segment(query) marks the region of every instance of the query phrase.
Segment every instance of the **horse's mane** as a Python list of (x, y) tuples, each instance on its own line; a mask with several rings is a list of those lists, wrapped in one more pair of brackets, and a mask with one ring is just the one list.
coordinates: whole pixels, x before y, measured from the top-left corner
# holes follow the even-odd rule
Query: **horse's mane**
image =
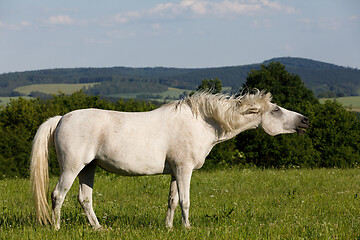
[(168, 104), (165, 106), (173, 106), (176, 108), (180, 108), (184, 105), (189, 106), (194, 115), (212, 119), (219, 124), (223, 131), (228, 132), (238, 128), (242, 123), (241, 118), (247, 114), (260, 114), (266, 110), (267, 112), (268, 104), (271, 100), (271, 94), (263, 91), (255, 90), (255, 93), (247, 93), (239, 96), (223, 94), (212, 94), (208, 92), (198, 92), (191, 96), (188, 96), (181, 100), (175, 101)]

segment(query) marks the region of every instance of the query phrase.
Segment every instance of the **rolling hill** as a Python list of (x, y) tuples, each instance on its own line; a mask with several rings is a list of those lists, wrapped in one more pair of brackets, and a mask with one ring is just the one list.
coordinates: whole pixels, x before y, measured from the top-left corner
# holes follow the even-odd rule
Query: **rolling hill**
[(298, 74), (304, 82), (306, 86), (314, 91), (316, 95), (321, 97), (352, 96), (359, 95), (360, 83), (360, 70), (312, 60), (301, 58), (284, 57), (267, 60), (261, 63), (237, 66), (210, 68), (166, 68), (162, 67), (148, 68), (134, 68), (122, 67), (100, 68), (83, 68), (51, 69), (31, 71), (0, 74), (0, 96), (16, 96), (23, 95), (15, 90), (22, 86), (38, 84), (69, 84), (100, 83), (93, 86), (86, 91), (90, 94), (105, 95), (147, 93), (155, 94), (167, 91), (169, 87), (184, 89), (195, 89), (200, 84), (202, 79), (212, 79), (217, 78), (221, 80), (224, 86), (231, 87), (233, 91), (237, 91), (246, 81), (247, 76), (250, 71), (259, 69), (262, 64), (266, 65), (272, 61), (282, 63), (290, 73)]

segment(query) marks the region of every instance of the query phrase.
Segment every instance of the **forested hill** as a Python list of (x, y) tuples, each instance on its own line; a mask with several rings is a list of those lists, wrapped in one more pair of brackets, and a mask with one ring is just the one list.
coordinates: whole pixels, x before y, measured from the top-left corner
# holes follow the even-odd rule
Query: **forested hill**
[(286, 66), (287, 72), (298, 74), (305, 83), (307, 87), (313, 90), (319, 97), (333, 97), (337, 96), (339, 97), (343, 96), (360, 95), (360, 70), (352, 68), (339, 66), (337, 65), (301, 58), (296, 58), (287, 57), (283, 58), (275, 58), (262, 62), (266, 65), (272, 61), (279, 62)]
[(35, 84), (54, 83), (92, 83), (97, 82), (102, 83), (88, 90), (90, 94), (102, 94), (106, 95), (120, 93), (126, 93), (147, 92), (152, 93), (163, 92), (169, 87), (174, 87), (184, 89), (195, 89), (200, 84), (202, 79), (212, 79), (217, 78), (221, 80), (224, 86), (232, 87), (233, 91), (239, 89), (245, 82), (249, 71), (260, 69), (261, 64), (267, 64), (272, 61), (279, 62), (283, 64), (290, 73), (299, 74), (301, 78), (305, 83), (307, 87), (311, 89), (319, 96), (327, 97), (340, 96), (359, 95), (360, 83), (360, 70), (356, 69), (343, 67), (322, 62), (307, 59), (286, 57), (287, 58), (275, 58), (262, 63), (238, 66), (211, 68), (200, 68), (196, 69), (184, 68), (166, 68), (162, 67), (148, 68), (134, 68), (122, 67), (100, 68), (85, 68), (53, 69), (0, 74), (0, 96), (13, 96), (19, 94), (13, 90), (20, 86)]

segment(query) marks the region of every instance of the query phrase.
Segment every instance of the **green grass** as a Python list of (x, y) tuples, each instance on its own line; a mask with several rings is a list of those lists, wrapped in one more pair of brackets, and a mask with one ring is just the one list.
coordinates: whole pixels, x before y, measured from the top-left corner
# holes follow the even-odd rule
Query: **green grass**
[(324, 98), (320, 99), (320, 103), (324, 103), (327, 100), (331, 100), (331, 101), (335, 100), (340, 103), (343, 104), (344, 107), (349, 108), (355, 111), (360, 111), (360, 96), (353, 96), (349, 97), (345, 97), (335, 98)]
[[(48, 226), (40, 226), (35, 222), (34, 211), (29, 192), (29, 181), (24, 179), (0, 180), (0, 239), (151, 239), (328, 239), (332, 238), (343, 239), (356, 239), (360, 237), (360, 169), (300, 169), (282, 170), (235, 169), (231, 170), (208, 172), (202, 171), (194, 173), (192, 178), (190, 220), (193, 226), (189, 231), (182, 228), (180, 210), (177, 209), (172, 232), (164, 227), (170, 176), (128, 177), (97, 175), (95, 180), (94, 195), (94, 209), (104, 230), (94, 231), (89, 225), (83, 211), (77, 201), (77, 183), (73, 185), (66, 198), (62, 210), (62, 225), (60, 231), (54, 231)], [(58, 179), (51, 178), (50, 185), (51, 190)]]
[(61, 92), (65, 94), (72, 94), (72, 93), (82, 89), (91, 87), (100, 83), (85, 83), (81, 84), (37, 84), (22, 86), (15, 89), (13, 90), (19, 92), (25, 95), (29, 95), (32, 92), (36, 92), (34, 91), (41, 92), (47, 94), (57, 94)]

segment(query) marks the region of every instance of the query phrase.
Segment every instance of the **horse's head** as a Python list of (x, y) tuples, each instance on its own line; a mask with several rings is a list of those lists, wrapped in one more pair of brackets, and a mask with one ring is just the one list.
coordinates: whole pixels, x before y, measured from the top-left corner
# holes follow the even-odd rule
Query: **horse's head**
[(299, 134), (304, 134), (307, 127), (308, 129), (308, 118), (298, 113), (282, 108), (271, 102), (272, 97), (270, 93), (266, 93), (263, 91), (256, 90), (253, 94), (249, 93), (236, 97), (219, 94), (215, 95), (204, 92), (200, 92), (179, 102), (178, 100), (177, 104), (187, 103), (187, 104), (195, 115), (201, 115), (205, 118), (210, 119), (218, 124), (221, 133), (225, 133), (226, 137), (224, 138), (228, 139), (243, 131), (258, 127), (260, 124), (267, 133), (272, 136), (280, 134), (297, 132)]
[(280, 134), (289, 133), (293, 133), (297, 132), (300, 135), (304, 134), (309, 125), (308, 118), (296, 112), (294, 112), (278, 106), (274, 104), (269, 101), (267, 104), (266, 110), (262, 112), (261, 121), (261, 125), (265, 132), (272, 136)]

